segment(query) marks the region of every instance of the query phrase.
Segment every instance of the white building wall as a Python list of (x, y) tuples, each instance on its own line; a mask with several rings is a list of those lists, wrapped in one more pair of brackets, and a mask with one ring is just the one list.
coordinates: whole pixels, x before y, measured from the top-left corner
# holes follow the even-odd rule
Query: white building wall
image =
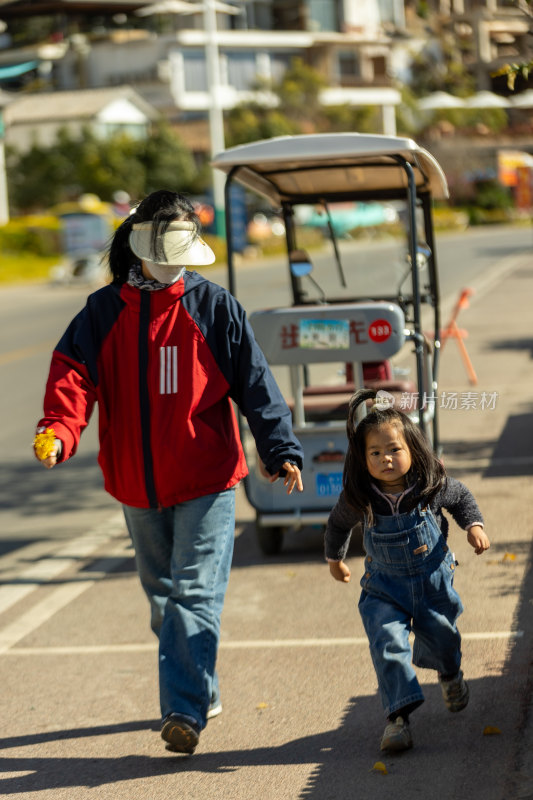
[(378, 4), (378, 0), (343, 0), (343, 14), (345, 26), (347, 30), (356, 30), (361, 29), (362, 33), (369, 38), (378, 35), (381, 30), (381, 18)]
[(136, 124), (144, 126), (148, 121), (145, 114), (127, 99), (121, 98), (111, 102), (98, 114), (97, 118), (99, 122), (107, 124), (120, 125), (129, 125)]

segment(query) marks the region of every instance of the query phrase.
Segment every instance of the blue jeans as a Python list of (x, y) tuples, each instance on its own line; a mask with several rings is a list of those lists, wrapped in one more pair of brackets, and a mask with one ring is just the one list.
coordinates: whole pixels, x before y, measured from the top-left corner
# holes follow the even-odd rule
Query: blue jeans
[[(455, 622), (464, 609), (459, 596), (453, 587), (455, 561), (430, 509), (415, 508), (412, 512), (391, 516), (375, 515), (373, 527), (365, 526), (364, 543), (366, 554), (364, 575), (361, 581), (362, 590), (359, 602), (359, 609), (370, 644), (371, 653), (383, 706), (387, 715), (406, 707), (412, 710), (423, 702), (424, 697), (412, 664), (448, 675), (457, 674), (461, 663), (461, 639)], [(409, 639), (411, 630), (415, 637), (412, 654)]]
[(233, 551), (235, 516), (235, 489), (230, 489), (220, 493), (208, 495), (161, 510), (123, 506), (126, 522), (135, 550), (137, 568), (142, 585), (150, 601), (152, 629), (159, 639), (159, 681), (162, 718), (173, 711), (194, 717), (201, 728), (205, 727), (207, 711), (212, 698), (218, 691), (216, 664), (222, 610), (229, 577)]

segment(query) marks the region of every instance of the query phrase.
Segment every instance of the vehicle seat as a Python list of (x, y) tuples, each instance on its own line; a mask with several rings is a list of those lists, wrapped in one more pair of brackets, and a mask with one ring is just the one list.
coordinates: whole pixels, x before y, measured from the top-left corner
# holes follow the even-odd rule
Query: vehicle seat
[[(307, 420), (314, 422), (329, 420), (341, 420), (347, 418), (349, 402), (355, 391), (355, 384), (353, 380), (349, 380), (342, 384), (332, 386), (326, 385), (317, 385), (305, 387), (303, 391), (305, 415)], [(364, 388), (387, 391), (395, 397), (395, 401), (402, 410), (408, 413), (417, 409), (418, 394), (415, 382), (408, 380), (397, 380), (393, 378), (390, 360), (378, 362), (363, 363), (363, 372)], [(349, 376), (352, 371), (347, 370)], [(371, 406), (371, 399), (367, 405)]]

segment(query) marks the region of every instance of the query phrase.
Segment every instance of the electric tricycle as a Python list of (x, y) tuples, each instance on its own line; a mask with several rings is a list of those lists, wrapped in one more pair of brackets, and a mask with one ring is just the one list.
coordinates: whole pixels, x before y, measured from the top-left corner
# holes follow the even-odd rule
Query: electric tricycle
[[(293, 414), (294, 429), (304, 448), (304, 492), (288, 497), (267, 481), (243, 419), (241, 426), (250, 472), (245, 482), (246, 496), (255, 510), (259, 545), (264, 554), (280, 553), (285, 531), (310, 525), (324, 525), (342, 486), (342, 472), (347, 443), (345, 426), (349, 399), (357, 388), (370, 387), (385, 393), (418, 423), (438, 454), (440, 450), (438, 429), (439, 295), (432, 202), (448, 196), (447, 181), (439, 164), (429, 152), (407, 138), (351, 133), (336, 133), (273, 138), (227, 149), (215, 157), (212, 165), (226, 173), (225, 195), (229, 290), (238, 298), (237, 278), (233, 248), (232, 187), (236, 182), (277, 211), (284, 226), (291, 304), (254, 311), (249, 317), (255, 335), (278, 379)], [(329, 252), (317, 251), (313, 263), (302, 242), (312, 226), (323, 231)], [(288, 370), (288, 381), (277, 376)], [(351, 213), (351, 231), (345, 231)]]

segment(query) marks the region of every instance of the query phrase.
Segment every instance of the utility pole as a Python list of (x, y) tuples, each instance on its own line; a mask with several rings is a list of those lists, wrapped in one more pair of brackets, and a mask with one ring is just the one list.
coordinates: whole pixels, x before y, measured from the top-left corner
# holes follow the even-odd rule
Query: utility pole
[[(225, 149), (223, 109), (221, 102), (220, 71), (215, 0), (204, 0), (204, 25), (206, 36), (205, 53), (206, 57), (208, 90), (210, 100), (209, 111), (209, 123), (211, 155), (214, 156)], [(213, 170), (213, 192), (216, 234), (221, 237), (225, 237), (225, 216), (224, 191), (225, 177), (223, 173), (217, 170)]]
[(0, 102), (0, 225), (5, 225), (9, 220), (9, 212), (7, 188), (7, 182), (5, 158), (4, 135), (4, 126), (2, 112), (3, 106)]

